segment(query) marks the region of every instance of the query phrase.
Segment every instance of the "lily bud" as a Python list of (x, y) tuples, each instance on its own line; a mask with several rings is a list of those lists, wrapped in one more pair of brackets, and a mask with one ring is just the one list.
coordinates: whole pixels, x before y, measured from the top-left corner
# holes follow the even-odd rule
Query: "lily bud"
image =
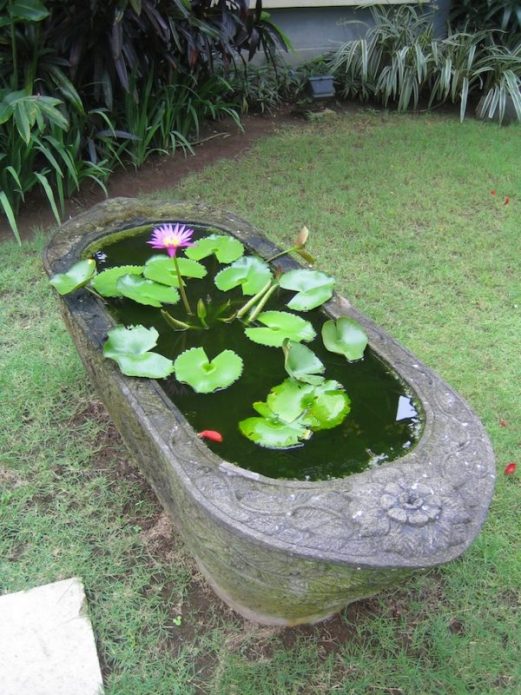
[(303, 248), (306, 244), (309, 236), (309, 232), (308, 228), (304, 225), (300, 230), (297, 236), (295, 241), (295, 245), (300, 248)]

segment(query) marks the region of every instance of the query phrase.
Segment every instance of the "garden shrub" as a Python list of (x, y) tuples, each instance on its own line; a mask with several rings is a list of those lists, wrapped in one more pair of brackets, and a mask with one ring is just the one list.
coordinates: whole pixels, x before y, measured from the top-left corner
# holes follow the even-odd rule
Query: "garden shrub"
[(394, 104), (399, 111), (417, 108), (422, 98), (431, 107), (450, 102), (460, 104), (460, 119), (465, 119), (470, 99), (482, 97), (479, 112), (480, 117), (498, 118), (501, 123), (505, 115), (507, 100), (510, 98), (517, 117), (521, 121), (521, 35), (517, 42), (506, 44), (497, 40), (497, 32), (490, 30), (469, 32), (450, 29), (447, 38), (435, 38), (433, 32), (432, 15), (412, 6), (401, 6), (397, 8), (376, 7), (371, 9), (374, 23), (363, 38), (343, 44), (330, 59), (330, 66), (344, 98), (356, 98), (362, 101), (374, 100), (385, 105)]
[(453, 0), (451, 8), (450, 19), (452, 26), (461, 31), (473, 32), (486, 30), (492, 32), (495, 40), (501, 43), (518, 43), (521, 31), (521, 2), (514, 0)]
[(252, 58), (260, 49), (271, 59), (276, 46), (287, 48), (287, 40), (262, 9), (261, 0), (250, 11), (248, 0), (191, 0), (77, 0), (0, 0), (0, 205), (18, 239), (16, 216), (25, 194), (37, 185), (43, 189), (57, 220), (65, 198), (78, 188), (84, 178), (91, 178), (103, 187), (113, 167), (129, 161), (137, 168), (153, 152), (173, 152), (177, 147), (190, 148), (190, 137), (198, 133), (201, 120), (227, 115), (239, 120), (236, 103), (230, 100), (234, 89), (218, 72), (224, 67), (228, 71)]

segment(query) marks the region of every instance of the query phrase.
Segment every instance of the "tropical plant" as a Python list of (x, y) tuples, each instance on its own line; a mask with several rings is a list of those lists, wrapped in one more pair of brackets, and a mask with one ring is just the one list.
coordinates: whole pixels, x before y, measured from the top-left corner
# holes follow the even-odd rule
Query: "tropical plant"
[(493, 118), (497, 116), (499, 121), (503, 121), (506, 109), (507, 99), (510, 100), (519, 121), (521, 121), (521, 38), (519, 43), (511, 48), (507, 46), (490, 43), (476, 62), (475, 76), (482, 82), (483, 86), (482, 90), (483, 96), (479, 111), (481, 117)]
[(375, 97), (386, 105), (391, 101), (397, 101), (398, 110), (407, 110), (412, 102), (414, 108), (417, 107), (422, 90), (430, 78), (432, 58), (431, 47), (433, 38), (432, 15), (412, 6), (405, 5), (398, 8), (375, 7), (371, 8), (373, 24), (367, 31), (364, 38), (344, 43), (336, 52), (330, 62), (330, 68), (340, 83), (340, 92), (345, 98), (355, 96), (365, 100)]
[(262, 113), (269, 112), (284, 102), (296, 99), (303, 92), (305, 84), (305, 76), (302, 67), (296, 68), (288, 66), (279, 56), (275, 56), (273, 61), (262, 64), (248, 63), (227, 75), (227, 79), (231, 86), (233, 99), (238, 103), (242, 112), (254, 111)]
[(47, 0), (52, 16), (46, 27), (49, 44), (57, 46), (60, 55), (69, 63), (72, 80), (93, 107), (103, 105), (112, 110), (121, 91), (130, 92), (133, 84), (145, 82), (152, 70), (157, 84), (166, 85), (179, 73), (190, 74), (203, 80), (213, 73), (216, 60), (226, 65), (233, 64), (244, 51), (250, 60), (260, 48), (271, 56), (276, 46), (286, 48), (287, 40), (262, 9), (260, 0), (252, 11), (247, 0), (224, 0), (218, 3), (208, 0), (186, 3), (180, 0), (93, 0), (87, 3), (82, 0)]
[[(52, 276), (51, 283), (61, 295), (83, 288), (109, 299), (124, 298), (159, 310), (165, 326), (174, 331), (210, 331), (218, 325), (242, 324), (244, 335), (254, 343), (268, 349), (281, 349), (281, 358), (287, 377), (270, 388), (265, 401), (256, 401), (251, 405), (256, 415), (243, 418), (237, 425), (243, 435), (259, 446), (277, 450), (302, 445), (318, 431), (332, 429), (343, 422), (350, 410), (350, 401), (342, 384), (325, 376), (325, 366), (309, 346), (303, 345), (318, 337), (312, 322), (294, 312), (309, 312), (331, 299), (335, 279), (321, 272), (303, 268), (276, 274), (267, 262), (258, 256), (246, 255), (243, 244), (237, 239), (211, 231), (193, 241), (194, 230), (181, 223), (166, 223), (154, 228), (148, 244), (155, 250), (166, 251), (167, 255), (152, 256), (143, 265), (117, 266), (98, 272), (93, 258), (79, 261), (66, 272)], [(124, 374), (133, 377), (166, 378), (173, 374), (179, 382), (202, 394), (209, 394), (229, 387), (242, 377), (244, 361), (234, 350), (227, 347), (216, 354), (209, 355), (201, 343), (182, 350), (171, 359), (155, 351), (159, 336), (156, 327), (118, 325), (109, 331), (103, 350), (104, 357), (115, 361)], [(355, 320), (344, 318), (326, 320), (321, 329), (324, 348), (353, 362), (362, 359), (368, 338)], [(207, 293), (194, 304), (190, 303), (184, 286), (204, 277), (217, 263), (224, 264), (212, 277), (219, 293), (227, 293), (239, 288), (240, 294), (216, 307), (212, 295)], [(294, 251), (303, 255), (308, 233), (304, 228), (293, 245), (277, 256)], [(292, 293), (283, 295), (286, 305), (283, 309), (265, 309), (273, 295), (280, 290)], [(184, 307), (184, 317), (172, 316), (172, 308), (181, 301)], [(202, 435), (214, 441), (221, 441), (219, 432), (205, 431)]]
[(521, 3), (517, 0), (453, 0), (450, 15), (450, 20), (453, 27), (470, 32), (488, 30), (494, 32), (494, 38), (502, 42), (508, 42), (511, 34), (521, 33)]
[[(54, 195), (50, 183), (50, 177), (63, 175), (56, 156), (60, 157), (60, 147), (56, 145), (52, 138), (52, 126), (55, 132), (67, 129), (68, 122), (58, 108), (59, 100), (48, 97), (28, 95), (23, 91), (13, 91), (3, 90), (0, 95), (0, 204), (18, 241), (20, 240), (16, 222), (16, 215), (26, 192), (39, 184), (43, 189), (58, 221), (59, 216)], [(34, 164), (38, 159), (46, 161), (43, 166), (38, 167)]]
[(64, 206), (64, 200), (79, 188), (82, 180), (90, 178), (103, 187), (110, 170), (105, 160), (91, 162), (80, 156), (84, 146), (82, 135), (87, 119), (79, 94), (61, 69), (63, 62), (57, 58), (53, 48), (43, 46), (42, 37), (42, 22), (50, 15), (43, 3), (38, 0), (0, 0), (0, 9), (5, 13), (0, 22), (0, 178), (0, 207), (6, 216), (16, 239), (21, 243), (16, 220), (19, 208), (27, 193), (36, 187), (41, 188), (58, 222)]
[(393, 103), (399, 111), (417, 107), (422, 96), (431, 108), (449, 101), (460, 104), (460, 120), (466, 116), (470, 99), (483, 96), (478, 115), (503, 121), (509, 98), (517, 115), (521, 121), (521, 70), (520, 53), (521, 39), (510, 47), (496, 41), (494, 32), (487, 30), (471, 32), (467, 31), (451, 31), (445, 39), (433, 37), (432, 16), (409, 6), (403, 6), (398, 9), (372, 8), (374, 26), (369, 28), (364, 38), (344, 44), (331, 58), (330, 64), (344, 97), (356, 97), (364, 101), (374, 99), (386, 105)]
[(173, 153), (177, 148), (190, 149), (190, 139), (197, 138), (202, 120), (227, 116), (240, 123), (232, 87), (218, 72), (248, 60), (260, 49), (273, 58), (275, 46), (287, 48), (287, 40), (262, 9), (260, 0), (252, 11), (247, 0), (199, 0), (190, 4), (180, 0), (95, 0), (0, 0), (0, 196), (0, 206), (19, 240), (15, 217), (26, 193), (36, 186), (41, 186), (57, 220), (66, 198), (87, 177), (102, 186), (115, 164), (139, 166), (153, 153)]

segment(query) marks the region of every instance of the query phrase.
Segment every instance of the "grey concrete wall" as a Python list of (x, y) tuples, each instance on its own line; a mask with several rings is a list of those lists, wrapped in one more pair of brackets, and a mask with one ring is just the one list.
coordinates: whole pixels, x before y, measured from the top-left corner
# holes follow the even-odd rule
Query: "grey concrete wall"
[[(266, 8), (273, 20), (290, 38), (294, 50), (286, 56), (290, 63), (296, 64), (304, 62), (322, 54), (333, 51), (342, 43), (362, 37), (373, 22), (369, 8), (357, 9), (352, 6), (336, 7), (294, 8)], [(436, 9), (435, 18), (435, 29), (437, 34), (442, 35), (446, 34), (446, 23), (451, 0), (438, 0), (435, 4)]]

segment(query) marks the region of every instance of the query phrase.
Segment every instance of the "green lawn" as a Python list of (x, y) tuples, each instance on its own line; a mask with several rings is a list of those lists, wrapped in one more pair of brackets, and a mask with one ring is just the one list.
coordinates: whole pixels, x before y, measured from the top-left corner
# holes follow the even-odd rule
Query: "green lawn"
[(423, 576), (394, 592), (351, 606), (333, 621), (311, 628), (281, 630), (249, 625), (223, 607), (205, 586), (179, 540), (164, 532), (158, 504), (134, 467), (91, 388), (59, 316), (57, 302), (43, 274), (40, 258), (45, 234), (19, 248), (12, 241), (2, 244), (0, 362), (0, 593), (76, 575), (84, 580), (104, 671), (107, 695), (313, 695), (320, 693), (412, 695), (520, 693), (521, 592), (520, 474), (504, 477), (505, 464), (520, 459), (519, 339), (521, 335), (521, 214), (521, 130), (432, 115), (413, 117), (362, 111), (325, 122), (288, 127), (260, 143), (241, 160), (221, 162), (159, 197), (203, 200), (241, 214), (281, 245), (288, 244), (303, 223), (313, 232), (308, 246), (318, 259), (317, 267), (336, 274), (340, 291), (443, 376), (471, 403), (490, 433), (497, 457), (498, 485), (488, 520), (478, 540), (461, 560)]

